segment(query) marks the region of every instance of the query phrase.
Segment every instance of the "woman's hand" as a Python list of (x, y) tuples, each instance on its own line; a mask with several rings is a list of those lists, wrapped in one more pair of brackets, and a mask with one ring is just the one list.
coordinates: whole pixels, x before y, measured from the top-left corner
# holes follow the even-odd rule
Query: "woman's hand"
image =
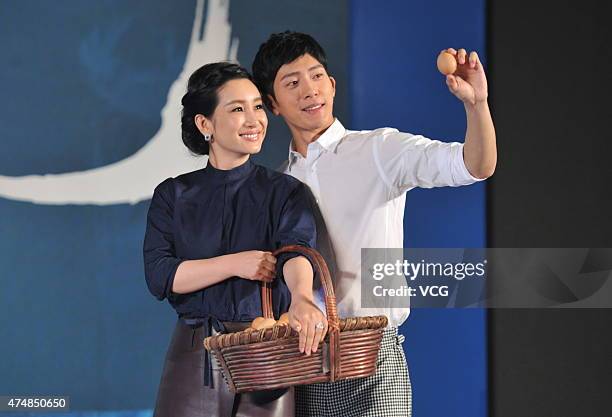
[(276, 258), (269, 252), (253, 250), (229, 255), (233, 271), (233, 275), (244, 279), (268, 282), (272, 282), (276, 275)]
[(308, 356), (317, 351), (318, 345), (324, 338), (328, 329), (328, 324), (325, 316), (310, 298), (306, 297), (292, 297), (292, 303), (289, 309), (289, 325), (299, 333), (299, 350)]
[(326, 317), (313, 301), (313, 293), (312, 288), (314, 272), (308, 259), (303, 256), (299, 256), (289, 260), (284, 264), (283, 269), (284, 278), (291, 293), (292, 302), (288, 312), (289, 314), (289, 325), (299, 333), (299, 350), (309, 356), (311, 352), (316, 352), (318, 347), (319, 342), (323, 339), (327, 332), (328, 327)]

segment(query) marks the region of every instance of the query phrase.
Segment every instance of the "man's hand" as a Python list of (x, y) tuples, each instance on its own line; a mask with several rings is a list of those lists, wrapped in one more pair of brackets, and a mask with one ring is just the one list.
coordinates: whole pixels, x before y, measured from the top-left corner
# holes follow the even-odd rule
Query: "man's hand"
[(454, 56), (457, 62), (457, 70), (451, 75), (446, 75), (446, 83), (450, 91), (464, 103), (474, 105), (482, 102), (486, 102), (488, 95), (488, 90), (486, 76), (482, 65), (476, 52), (470, 52), (469, 57), (465, 49), (456, 50), (452, 48), (448, 48), (442, 52), (447, 52)]
[(292, 303), (289, 309), (289, 325), (299, 333), (299, 350), (308, 356), (317, 351), (318, 345), (323, 339), (327, 333), (328, 325), (326, 318), (322, 311), (316, 306), (312, 300), (306, 297), (292, 298)]
[(234, 275), (245, 279), (269, 282), (273, 281), (276, 275), (276, 258), (269, 252), (252, 250), (229, 255)]

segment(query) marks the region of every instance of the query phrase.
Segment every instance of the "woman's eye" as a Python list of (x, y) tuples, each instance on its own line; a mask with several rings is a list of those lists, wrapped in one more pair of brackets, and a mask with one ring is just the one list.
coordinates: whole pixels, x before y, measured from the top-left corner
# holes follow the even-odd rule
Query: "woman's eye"
[(256, 111), (257, 110), (261, 110), (263, 109), (263, 105), (261, 104), (259, 104), (255, 106)]
[(290, 81), (287, 85), (287, 87), (293, 87), (297, 85), (298, 84), (297, 80), (292, 80), (294, 81)]
[(319, 73), (314, 76), (316, 77), (314, 78), (319, 79), (323, 78), (324, 74), (323, 73)]
[(239, 106), (240, 107), (234, 107), (236, 108), (232, 109), (232, 112), (242, 112), (243, 110), (243, 108)]

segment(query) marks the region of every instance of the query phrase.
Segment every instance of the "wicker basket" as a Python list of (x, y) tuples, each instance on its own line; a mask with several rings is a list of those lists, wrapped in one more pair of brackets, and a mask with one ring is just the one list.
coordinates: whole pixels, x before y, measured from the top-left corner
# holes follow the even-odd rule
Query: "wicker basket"
[[(298, 333), (285, 324), (259, 330), (249, 329), (243, 331), (207, 337), (204, 341), (205, 348), (212, 353), (222, 369), (224, 378), (232, 391), (236, 393), (283, 388), (292, 386), (371, 376), (375, 373), (377, 358), (383, 331), (387, 324), (387, 316), (338, 318), (335, 297), (328, 268), (320, 254), (312, 249), (295, 245), (284, 247), (274, 252), (274, 256), (284, 252), (297, 252), (309, 257), (323, 285), (328, 323), (328, 331), (324, 340), (320, 343), (317, 351), (308, 356), (300, 352), (298, 346), (299, 338)], [(270, 286), (262, 282), (262, 305), (264, 317), (273, 318)]]

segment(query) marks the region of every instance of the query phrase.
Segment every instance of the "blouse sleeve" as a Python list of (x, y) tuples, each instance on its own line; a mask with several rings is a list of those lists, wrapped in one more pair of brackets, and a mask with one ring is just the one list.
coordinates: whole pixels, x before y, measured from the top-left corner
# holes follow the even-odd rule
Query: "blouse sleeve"
[(176, 257), (175, 253), (174, 236), (172, 228), (173, 223), (174, 193), (172, 180), (168, 179), (157, 186), (153, 195), (148, 213), (146, 230), (143, 247), (144, 265), (146, 282), (150, 292), (159, 300), (171, 297), (173, 283), (176, 271), (182, 260)]
[[(313, 199), (311, 194), (307, 187), (303, 183), (299, 183), (291, 192), (284, 205), (281, 214), (280, 220), (275, 239), (275, 246), (278, 248), (289, 245), (299, 245), (314, 248), (316, 243), (316, 229), (312, 206)], [(283, 253), (277, 259), (277, 274), (282, 277), (282, 269), (285, 262), (300, 255), (296, 253)]]

